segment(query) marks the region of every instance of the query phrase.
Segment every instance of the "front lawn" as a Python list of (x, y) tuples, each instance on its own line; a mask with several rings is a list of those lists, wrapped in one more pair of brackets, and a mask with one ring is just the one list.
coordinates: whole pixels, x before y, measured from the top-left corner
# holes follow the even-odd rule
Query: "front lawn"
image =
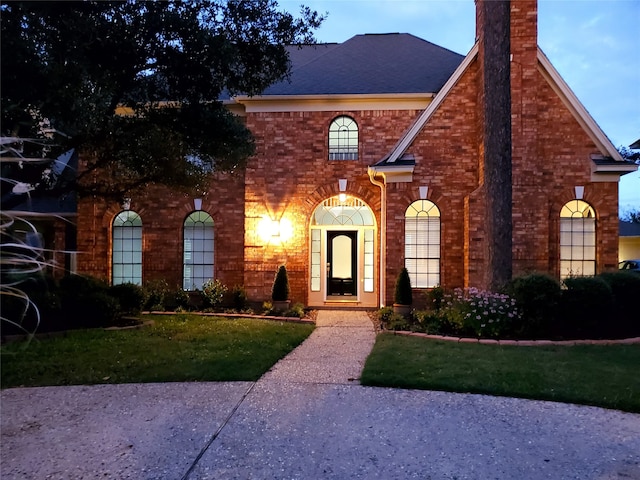
[(154, 320), (154, 325), (137, 330), (106, 331), (99, 329), (70, 331), (65, 337), (36, 340), (27, 343), (11, 343), (1, 347), (1, 387), (119, 383), (190, 381), (255, 381), (274, 364), (302, 342), (313, 331), (314, 325), (247, 319), (229, 319), (191, 314), (145, 316), (144, 320)]
[(384, 333), (379, 335), (372, 353), (367, 360), (361, 379), (363, 385), (464, 392), (537, 399), (591, 405), (640, 413), (640, 345), (597, 345), (524, 347), (457, 343)]

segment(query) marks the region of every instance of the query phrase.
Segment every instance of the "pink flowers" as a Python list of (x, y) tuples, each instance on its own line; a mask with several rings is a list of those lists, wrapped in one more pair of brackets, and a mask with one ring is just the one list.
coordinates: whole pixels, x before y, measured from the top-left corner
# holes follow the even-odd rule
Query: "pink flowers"
[(443, 312), (451, 324), (464, 331), (470, 331), (479, 337), (495, 337), (507, 330), (511, 322), (521, 318), (521, 313), (517, 308), (515, 299), (503, 294), (486, 291), (473, 287), (465, 289), (457, 288), (452, 293), (445, 294)]

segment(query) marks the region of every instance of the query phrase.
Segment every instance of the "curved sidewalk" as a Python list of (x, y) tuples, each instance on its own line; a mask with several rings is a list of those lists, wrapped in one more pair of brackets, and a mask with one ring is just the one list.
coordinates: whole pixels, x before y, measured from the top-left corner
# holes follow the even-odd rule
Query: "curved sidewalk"
[(357, 380), (375, 337), (373, 326), (364, 312), (320, 312), (315, 333), (257, 382), (111, 385), (9, 389), (1, 392), (0, 478), (5, 479), (320, 479), (587, 479), (640, 479), (640, 416), (611, 410), (547, 402), (451, 393), (361, 387)]

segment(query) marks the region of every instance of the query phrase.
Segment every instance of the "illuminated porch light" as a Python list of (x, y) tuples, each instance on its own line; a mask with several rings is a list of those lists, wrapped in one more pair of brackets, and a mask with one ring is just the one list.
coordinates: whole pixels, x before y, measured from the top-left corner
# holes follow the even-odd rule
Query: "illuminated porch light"
[(293, 234), (293, 227), (290, 221), (285, 218), (278, 220), (273, 220), (266, 214), (259, 222), (257, 228), (258, 234), (264, 243), (281, 243), (290, 239)]
[(280, 235), (280, 222), (276, 220), (271, 221), (270, 230), (271, 237), (279, 237)]

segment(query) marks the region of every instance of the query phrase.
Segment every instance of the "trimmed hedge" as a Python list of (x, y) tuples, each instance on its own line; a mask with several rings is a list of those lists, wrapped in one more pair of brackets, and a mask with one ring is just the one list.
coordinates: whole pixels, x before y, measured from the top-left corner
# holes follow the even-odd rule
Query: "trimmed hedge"
[(557, 280), (546, 274), (538, 273), (534, 273), (513, 278), (505, 288), (505, 293), (515, 299), (522, 313), (522, 317), (517, 322), (513, 322), (511, 333), (518, 338), (528, 338), (535, 339), (545, 337), (556, 328), (558, 311), (562, 297), (561, 285)]

